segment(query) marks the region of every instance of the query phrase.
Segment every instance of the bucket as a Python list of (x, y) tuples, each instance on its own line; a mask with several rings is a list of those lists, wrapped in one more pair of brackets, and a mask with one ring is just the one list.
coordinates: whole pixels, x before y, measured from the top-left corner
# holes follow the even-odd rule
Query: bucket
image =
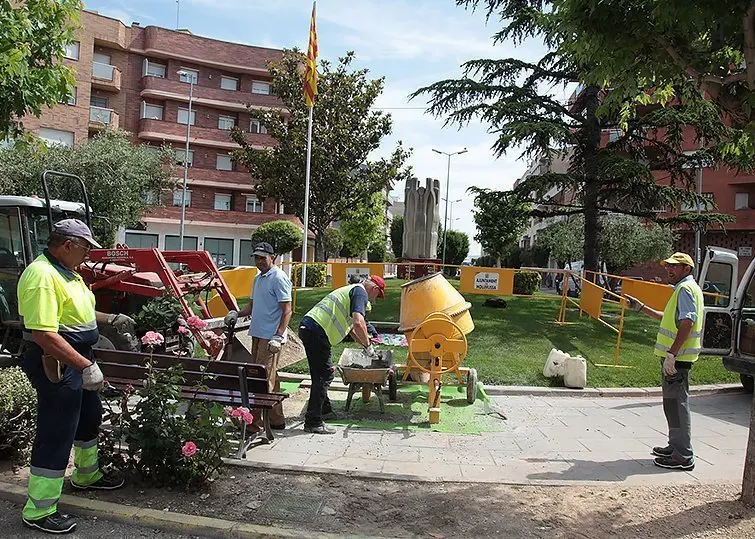
[(464, 334), (468, 334), (475, 328), (469, 310), (471, 306), (451, 284), (439, 272), (413, 280), (401, 286), (400, 319), (400, 326), (398, 330), (410, 336), (412, 330), (418, 326), (427, 316), (435, 312), (442, 312), (450, 316), (453, 321), (457, 324)]

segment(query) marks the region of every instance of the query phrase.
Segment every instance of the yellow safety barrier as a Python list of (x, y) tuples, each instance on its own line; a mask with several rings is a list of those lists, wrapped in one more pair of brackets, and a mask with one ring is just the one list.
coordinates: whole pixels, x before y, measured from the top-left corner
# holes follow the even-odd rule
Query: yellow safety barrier
[(515, 270), (506, 268), (490, 268), (467, 266), (461, 267), (460, 286), (460, 293), (483, 294), (500, 295), (509, 296), (513, 295), (513, 286)]
[[(252, 284), (258, 272), (257, 268), (253, 266), (241, 266), (234, 269), (219, 271), (224, 280), (231, 294), (236, 298), (248, 297), (251, 296)], [(211, 315), (216, 318), (227, 315), (228, 310), (220, 296), (215, 293), (207, 302), (207, 307)]]

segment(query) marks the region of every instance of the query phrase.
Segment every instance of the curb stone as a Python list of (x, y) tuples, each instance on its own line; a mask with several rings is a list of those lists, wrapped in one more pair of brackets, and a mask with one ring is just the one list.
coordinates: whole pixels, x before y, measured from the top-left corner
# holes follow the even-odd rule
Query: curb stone
[[(168, 531), (209, 537), (274, 538), (342, 539), (364, 537), (347, 534), (333, 534), (319, 531), (314, 532), (254, 524), (159, 510), (149, 509), (63, 494), (60, 500), (61, 507), (82, 516), (95, 517), (127, 524), (131, 524)], [(0, 481), (0, 498), (23, 505), (27, 496), (25, 487)]]

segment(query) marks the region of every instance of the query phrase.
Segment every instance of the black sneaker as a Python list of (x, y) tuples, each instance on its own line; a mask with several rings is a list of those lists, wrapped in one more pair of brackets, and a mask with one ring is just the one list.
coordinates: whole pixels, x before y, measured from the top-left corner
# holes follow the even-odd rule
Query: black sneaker
[(661, 447), (657, 446), (652, 448), (652, 454), (658, 457), (670, 457), (673, 453), (673, 448), (670, 446)]
[(72, 478), (71, 482), (71, 486), (80, 490), (87, 490), (91, 489), (96, 490), (114, 490), (122, 487), (125, 483), (124, 478), (111, 473), (105, 474), (96, 482), (88, 485), (79, 485), (74, 482)]
[(43, 518), (34, 520), (23, 518), (23, 522), (27, 527), (40, 530), (44, 532), (55, 534), (64, 534), (72, 532), (76, 528), (77, 524), (73, 519), (56, 511), (56, 512)]
[(689, 471), (693, 470), (695, 466), (693, 459), (683, 460), (685, 461), (679, 460), (675, 457), (672, 456), (660, 457), (654, 459), (654, 464), (657, 466), (668, 469), (676, 469), (685, 471)]
[(337, 430), (331, 428), (324, 424), (317, 426), (309, 426), (305, 425), (303, 431), (316, 434), (335, 434)]
[(285, 423), (278, 425), (270, 425), (270, 428), (273, 430), (284, 430), (286, 427)]
[(338, 415), (335, 411), (331, 410), (327, 412), (323, 412), (323, 416), (322, 414), (323, 419), (328, 420), (336, 420), (340, 417)]

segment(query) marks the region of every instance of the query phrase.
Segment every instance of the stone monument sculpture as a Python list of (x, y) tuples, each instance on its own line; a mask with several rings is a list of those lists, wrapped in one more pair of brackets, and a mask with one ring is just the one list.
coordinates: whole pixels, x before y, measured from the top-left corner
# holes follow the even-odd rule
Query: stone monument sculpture
[(440, 182), (429, 177), (425, 181), (425, 186), (420, 186), (417, 178), (406, 179), (405, 194), (403, 243), (402, 258), (415, 261), (424, 260), (437, 260), (438, 230), (440, 219), (439, 205), (440, 201)]

